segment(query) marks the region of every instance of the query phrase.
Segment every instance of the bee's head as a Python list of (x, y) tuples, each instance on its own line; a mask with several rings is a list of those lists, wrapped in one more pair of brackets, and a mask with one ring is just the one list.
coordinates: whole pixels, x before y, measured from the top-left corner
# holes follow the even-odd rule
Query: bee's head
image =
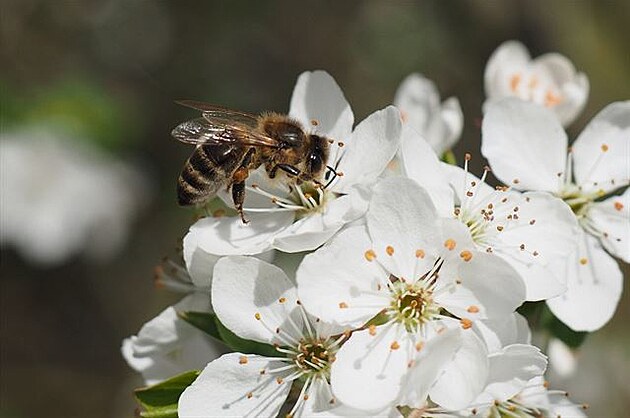
[(329, 143), (327, 138), (312, 134), (310, 137), (310, 149), (306, 158), (307, 158), (306, 165), (308, 173), (314, 178), (318, 177), (322, 173), (328, 158), (328, 147)]

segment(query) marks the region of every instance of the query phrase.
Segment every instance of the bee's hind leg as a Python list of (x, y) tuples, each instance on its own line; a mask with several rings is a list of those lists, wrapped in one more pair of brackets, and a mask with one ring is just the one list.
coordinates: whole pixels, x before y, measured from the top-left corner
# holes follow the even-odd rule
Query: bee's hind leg
[(250, 222), (244, 217), (243, 207), (245, 196), (245, 181), (249, 175), (249, 171), (248, 167), (250, 163), (255, 150), (253, 147), (247, 153), (240, 166), (232, 175), (232, 200), (240, 216), (243, 223), (246, 224)]
[(242, 182), (234, 183), (232, 185), (232, 199), (235, 206), (240, 216), (243, 223), (246, 224), (250, 222), (244, 217), (243, 206), (245, 195), (245, 183), (243, 180)]

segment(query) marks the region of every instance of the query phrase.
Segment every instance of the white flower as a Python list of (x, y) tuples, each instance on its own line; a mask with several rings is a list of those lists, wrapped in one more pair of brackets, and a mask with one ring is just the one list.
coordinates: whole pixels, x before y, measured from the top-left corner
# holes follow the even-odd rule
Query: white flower
[(170, 261), (156, 269), (156, 286), (188, 294), (178, 303), (165, 309), (159, 315), (143, 325), (138, 334), (125, 339), (122, 344), (121, 353), (131, 368), (141, 373), (148, 385), (154, 384), (185, 371), (199, 369), (218, 356), (224, 351), (224, 347), (203, 332), (179, 317), (178, 312), (192, 311), (197, 312), (211, 312), (210, 293), (211, 274), (202, 272), (205, 267), (212, 267), (216, 261), (204, 255), (204, 258), (196, 258), (189, 271), (195, 271), (195, 275), (191, 275), (183, 268)]
[(167, 308), (154, 318), (142, 326), (138, 334), (125, 339), (121, 348), (123, 356), (130, 367), (141, 373), (147, 385), (154, 384), (186, 371), (200, 369), (209, 361), (219, 356), (223, 350), (220, 345), (203, 332), (178, 317), (177, 313), (185, 311), (208, 312), (210, 307), (209, 295), (200, 293), (194, 293), (187, 296), (176, 304)]
[(257, 258), (234, 256), (220, 259), (215, 268), (212, 287), (213, 306), (220, 321), (239, 337), (272, 345), (278, 350), (276, 358), (236, 353), (227, 354), (207, 365), (196, 381), (183, 392), (179, 401), (178, 412), (180, 418), (231, 416), (276, 416), (292, 389), (300, 392), (288, 416), (314, 416), (321, 412), (328, 411), (334, 413), (337, 404), (329, 386), (330, 366), (342, 341), (346, 338), (339, 327), (332, 327), (308, 315), (300, 305), (295, 287), (282, 270)]
[(99, 259), (111, 257), (124, 245), (131, 222), (144, 203), (148, 191), (141, 174), (131, 167), (98, 152), (87, 144), (44, 131), (43, 128), (3, 133), (0, 142), (1, 195), (2, 207), (0, 218), (0, 242), (14, 246), (26, 258), (41, 265), (57, 265), (80, 253)]
[(470, 405), (459, 411), (450, 410), (431, 404), (427, 404), (419, 406), (411, 405), (423, 417), (449, 418), (460, 417), (480, 417), (486, 418), (507, 417), (530, 418), (550, 417), (584, 417), (583, 406), (575, 405), (567, 399), (567, 393), (563, 391), (549, 391), (542, 377), (547, 365), (547, 360), (537, 347), (530, 345), (530, 333), (526, 320), (517, 313), (508, 317), (490, 321), (479, 321), (475, 323), (475, 330), (485, 341), (489, 350), (489, 373), (485, 389)]
[(428, 394), (438, 404), (453, 408), (463, 408), (483, 390), (487, 372), (487, 353), (482, 341), (470, 330), (475, 320), (500, 317), (510, 313), (523, 302), (525, 294), (524, 286), (517, 273), (497, 256), (477, 251), (464, 226), (455, 221), (441, 221), (426, 191), (409, 179), (392, 177), (381, 181), (376, 185), (367, 216), (367, 224), (347, 228), (320, 249), (305, 257), (297, 272), (298, 289), (305, 308), (318, 318), (345, 326), (366, 328), (355, 332), (340, 350), (332, 369), (333, 391), (344, 404), (367, 411), (378, 411), (398, 403), (421, 403)]
[[(476, 400), (472, 406), (459, 412), (451, 413), (434, 409), (429, 409), (432, 413), (423, 416), (430, 417), (473, 417), (488, 418), (503, 417), (536, 418), (544, 417), (553, 418), (559, 417), (566, 418), (586, 418), (584, 411), (588, 406), (575, 404), (568, 399), (568, 393), (564, 391), (547, 389), (547, 385), (542, 376), (537, 376), (522, 384), (522, 389), (508, 398), (501, 396), (494, 396), (488, 392), (484, 392), (483, 396)], [(522, 364), (523, 375), (531, 374), (526, 364)], [(497, 373), (501, 374), (501, 370), (497, 367)], [(512, 364), (508, 370), (516, 366)]]
[(532, 301), (550, 298), (566, 291), (566, 277), (563, 273), (554, 276), (548, 265), (556, 260), (565, 258), (575, 250), (578, 225), (572, 212), (562, 200), (545, 193), (536, 192), (522, 193), (504, 188), (493, 188), (484, 182), (488, 171), (487, 167), (481, 179), (468, 172), (469, 154), (465, 156), (464, 169), (440, 162), (426, 142), (411, 130), (403, 129), (402, 153), (404, 169), (408, 176), (427, 190), (438, 210), (439, 215), (446, 218), (455, 218), (468, 228), (470, 235), (478, 250), (492, 252), (511, 264), (521, 275), (527, 287), (527, 300)]
[(622, 274), (617, 264), (603, 249), (627, 262), (630, 261), (630, 195), (627, 189), (621, 196), (617, 194), (629, 185), (630, 173), (630, 101), (613, 103), (601, 111), (587, 126), (575, 141), (567, 157), (567, 137), (562, 127), (549, 110), (519, 100), (507, 99), (489, 107), (482, 128), (482, 152), (489, 161), (497, 178), (516, 189), (548, 192), (562, 199), (573, 211), (581, 227), (578, 237), (578, 249), (565, 260), (559, 260), (551, 265), (558, 275), (566, 274), (568, 290), (564, 295), (546, 301), (552, 312), (575, 331), (593, 331), (604, 325), (613, 315), (621, 294)]
[(251, 222), (245, 226), (238, 217), (203, 218), (193, 226), (190, 231), (198, 235), (200, 248), (206, 252), (219, 255), (254, 255), (274, 248), (287, 252), (297, 252), (315, 249), (325, 242), (346, 224), (361, 217), (367, 209), (369, 187), (384, 170), (399, 146), (401, 123), (398, 110), (391, 106), (370, 115), (352, 131), (354, 116), (342, 92), (331, 76), (321, 70), (300, 75), (293, 93), (289, 115), (302, 123), (308, 130), (327, 137), (331, 140), (329, 161), (325, 188), (315, 187), (310, 183), (289, 186), (282, 180), (270, 180), (262, 168), (253, 173), (247, 181), (247, 193), (244, 205), (246, 215)]
[(423, 136), (439, 156), (453, 147), (460, 138), (463, 127), (463, 114), (457, 97), (450, 97), (440, 104), (440, 95), (434, 83), (420, 74), (413, 73), (403, 80), (396, 93), (394, 103), (400, 110), (403, 121)]
[(563, 126), (569, 125), (581, 112), (587, 100), (589, 91), (589, 85), (587, 77), (582, 73), (577, 73), (572, 63), (565, 57), (557, 53), (548, 53), (532, 60), (525, 46), (518, 41), (507, 41), (498, 47), (489, 59), (485, 71), (484, 78), (487, 101), (484, 105), (484, 111), (493, 102), (506, 97), (515, 97), (550, 108)]

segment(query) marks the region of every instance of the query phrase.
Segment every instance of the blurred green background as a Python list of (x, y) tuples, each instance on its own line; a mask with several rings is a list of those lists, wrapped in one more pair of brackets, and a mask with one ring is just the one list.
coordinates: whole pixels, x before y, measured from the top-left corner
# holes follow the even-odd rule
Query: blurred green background
[[(192, 149), (169, 138), (169, 131), (179, 122), (193, 116), (190, 111), (173, 104), (179, 98), (198, 99), (248, 111), (286, 111), (296, 77), (304, 70), (325, 69), (336, 78), (353, 108), (356, 122), (390, 103), (400, 81), (411, 72), (420, 72), (436, 82), (443, 97), (458, 96), (465, 114), (464, 137), (454, 151), (460, 159), (466, 150), (476, 155), (475, 166), (480, 168), (478, 121), (483, 100), (483, 71), (487, 58), (500, 43), (511, 38), (525, 42), (534, 56), (555, 50), (569, 57), (590, 79), (591, 91), (586, 109), (569, 130), (572, 139), (605, 104), (630, 97), (628, 38), (630, 23), (630, 2), (624, 1), (375, 1), (244, 1), (2, 0), (0, 4), (2, 131), (64, 117), (70, 133), (92, 141), (107, 152), (140, 165), (151, 180), (155, 195), (137, 222), (124, 249), (110, 262), (95, 264), (78, 256), (55, 268), (32, 266), (10, 247), (1, 249), (1, 334), (0, 417), (132, 417), (135, 408), (130, 391), (142, 381), (123, 361), (119, 349), (122, 338), (137, 332), (141, 325), (181, 296), (154, 289), (151, 270), (163, 255), (173, 255), (194, 214), (175, 206), (175, 178)], [(578, 373), (567, 381), (551, 375), (552, 386), (568, 389), (574, 401), (590, 403), (590, 417), (625, 417), (630, 409), (630, 330), (630, 299), (626, 292), (614, 320), (587, 340), (580, 353)]]

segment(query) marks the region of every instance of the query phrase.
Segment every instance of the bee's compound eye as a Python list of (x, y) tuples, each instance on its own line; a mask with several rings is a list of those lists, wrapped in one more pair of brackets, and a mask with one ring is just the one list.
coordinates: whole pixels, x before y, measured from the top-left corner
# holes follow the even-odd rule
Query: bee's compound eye
[(324, 162), (322, 156), (319, 152), (313, 152), (309, 157), (308, 164), (310, 172), (311, 173), (319, 173), (323, 168)]

